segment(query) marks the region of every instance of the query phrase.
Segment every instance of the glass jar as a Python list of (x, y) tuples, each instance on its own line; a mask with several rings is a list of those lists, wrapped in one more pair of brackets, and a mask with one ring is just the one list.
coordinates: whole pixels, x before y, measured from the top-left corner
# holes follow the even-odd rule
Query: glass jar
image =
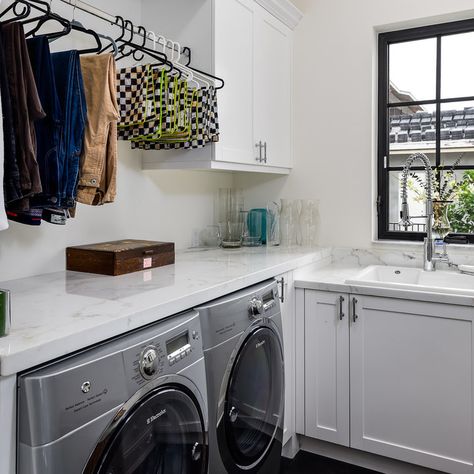
[(433, 231), (435, 235), (434, 238), (444, 239), (451, 229), (451, 226), (448, 217), (448, 213), (449, 207), (452, 201), (439, 201), (433, 200)]
[(267, 220), (266, 231), (267, 235), (266, 242), (267, 246), (276, 246), (280, 245), (280, 221), (281, 209), (280, 205), (276, 202), (271, 201), (267, 205), (267, 212), (266, 216)]

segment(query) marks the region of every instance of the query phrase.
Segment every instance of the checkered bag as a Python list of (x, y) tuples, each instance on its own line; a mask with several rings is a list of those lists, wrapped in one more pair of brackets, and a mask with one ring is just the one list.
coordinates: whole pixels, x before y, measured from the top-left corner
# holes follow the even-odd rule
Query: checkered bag
[(154, 94), (154, 86), (151, 80), (151, 71), (149, 65), (143, 66), (142, 65), (122, 69), (117, 72), (117, 99), (119, 107), (120, 118), (118, 124), (119, 139), (127, 139), (132, 133), (131, 128), (144, 123), (147, 118), (156, 117), (156, 109), (154, 101), (150, 101), (150, 95)]
[(166, 89), (168, 86), (168, 78), (165, 69), (153, 69), (151, 75), (153, 83), (153, 87), (154, 101), (156, 109), (156, 116), (151, 119), (148, 119), (141, 124), (136, 126), (131, 129), (130, 140), (141, 140), (149, 136), (161, 136), (162, 130), (162, 124), (163, 120), (166, 115), (167, 99)]
[(219, 142), (219, 122), (218, 118), (217, 95), (217, 90), (213, 87), (211, 87), (209, 92), (210, 92), (209, 120), (208, 126), (209, 128), (209, 141), (214, 142)]

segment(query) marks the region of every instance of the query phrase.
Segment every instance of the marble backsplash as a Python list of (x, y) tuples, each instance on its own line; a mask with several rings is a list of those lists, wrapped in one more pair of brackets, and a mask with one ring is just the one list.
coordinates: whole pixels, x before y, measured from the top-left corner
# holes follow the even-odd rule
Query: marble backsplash
[[(332, 263), (336, 264), (356, 266), (381, 265), (419, 267), (423, 267), (423, 249), (421, 245), (404, 245), (396, 246), (374, 245), (373, 247), (364, 249), (350, 248), (332, 248)], [(457, 245), (453, 246), (448, 246), (448, 254), (452, 263), (457, 264), (474, 265), (474, 248)], [(436, 268), (443, 269), (448, 269), (447, 265), (442, 263), (438, 263)]]

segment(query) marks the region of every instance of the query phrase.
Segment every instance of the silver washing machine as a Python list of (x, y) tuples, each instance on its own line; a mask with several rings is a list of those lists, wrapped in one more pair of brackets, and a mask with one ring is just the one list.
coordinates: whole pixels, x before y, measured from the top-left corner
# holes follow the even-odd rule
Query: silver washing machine
[(272, 280), (246, 289), (197, 308), (201, 319), (207, 379), (209, 418), (209, 474), (234, 474), (274, 474), (279, 471), (282, 445), (284, 406), (284, 368), (281, 315), (276, 281)]
[(203, 474), (207, 472), (208, 451), (207, 438), (207, 414), (205, 368), (200, 334), (201, 330), (198, 313), (193, 311), (163, 321), (105, 343), (67, 358), (21, 375), (18, 387), (18, 474)]

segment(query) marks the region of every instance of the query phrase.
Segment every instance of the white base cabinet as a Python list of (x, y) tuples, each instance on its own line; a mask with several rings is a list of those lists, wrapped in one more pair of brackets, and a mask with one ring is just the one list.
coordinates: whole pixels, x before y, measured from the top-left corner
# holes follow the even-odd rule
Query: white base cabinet
[(315, 291), (307, 291), (305, 297), (305, 421), (305, 435), (311, 437), (343, 445), (349, 447), (349, 352), (348, 295)]
[(279, 290), (283, 335), (285, 370), (285, 409), (283, 439), (283, 446), (295, 435), (295, 360), (294, 354), (295, 352), (295, 294), (293, 280), (293, 272), (288, 272), (276, 277), (279, 286)]
[(470, 307), (308, 290), (304, 290), (304, 321), (305, 325), (304, 376), (305, 394), (304, 417), (304, 435), (450, 473), (474, 473), (474, 396), (473, 329), (474, 309)]

